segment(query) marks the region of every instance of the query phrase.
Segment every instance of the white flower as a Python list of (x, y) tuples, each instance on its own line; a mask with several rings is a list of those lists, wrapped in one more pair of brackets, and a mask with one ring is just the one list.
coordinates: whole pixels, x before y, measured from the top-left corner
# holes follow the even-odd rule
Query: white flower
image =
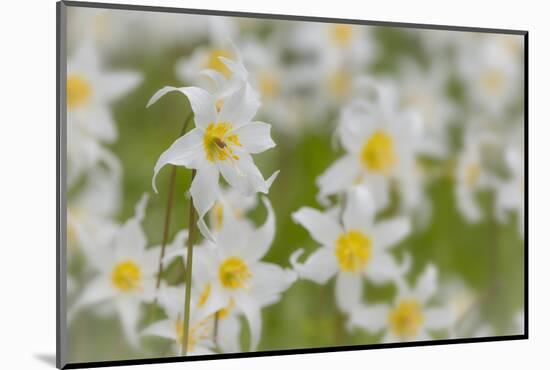
[(84, 43), (67, 62), (66, 100), (67, 112), (68, 157), (69, 171), (68, 181), (69, 185), (74, 183), (80, 175), (100, 162), (104, 162), (111, 167), (116, 166), (114, 156), (101, 146), (102, 143), (111, 143), (117, 139), (117, 130), (110, 109), (110, 104), (134, 88), (141, 81), (141, 76), (137, 72), (125, 71), (110, 72), (103, 69), (95, 49), (88, 43)]
[(471, 135), (467, 135), (465, 139), (465, 146), (459, 156), (455, 173), (455, 196), (459, 210), (468, 222), (479, 222), (482, 217), (481, 209), (477, 202), (476, 197), (477, 192), (486, 188), (490, 183), (490, 179), (483, 165), (481, 153), (481, 140)]
[[(168, 318), (154, 323), (149, 326), (142, 331), (141, 335), (146, 336), (156, 336), (174, 340), (173, 352), (181, 354), (184, 329), (185, 287), (174, 287), (162, 285), (160, 290), (158, 302), (165, 312)], [(196, 303), (196, 296), (192, 295), (189, 325), (188, 338), (187, 355), (201, 355), (213, 353), (214, 343), (214, 315), (215, 310), (209, 311), (199, 308)]]
[(237, 61), (239, 57), (237, 49), (231, 41), (236, 34), (236, 25), (232, 18), (226, 17), (217, 17), (214, 16), (206, 18), (207, 31), (209, 42), (206, 46), (197, 47), (190, 56), (186, 56), (179, 61), (176, 66), (176, 73), (180, 79), (186, 83), (199, 86), (210, 91), (213, 86), (210, 81), (206, 80), (200, 75), (203, 70), (212, 71), (220, 74), (227, 80), (231, 80), (233, 72), (222, 59)]
[(177, 91), (186, 95), (190, 102), (194, 115), (196, 127), (173, 143), (159, 158), (154, 168), (153, 187), (156, 192), (155, 179), (161, 168), (168, 164), (186, 167), (198, 171), (191, 185), (190, 193), (199, 216), (199, 226), (207, 238), (210, 234), (205, 230), (203, 218), (207, 211), (212, 208), (219, 196), (220, 190), (218, 181), (220, 173), (230, 186), (235, 187), (243, 195), (252, 195), (258, 192), (267, 193), (278, 172), (274, 174), (266, 181), (254, 163), (251, 154), (259, 153), (276, 146), (270, 136), (271, 125), (252, 120), (258, 109), (259, 103), (249, 85), (244, 83), (229, 96), (218, 112), (215, 97), (203, 89), (195, 87), (174, 88), (168, 86), (158, 91), (150, 100), (148, 106), (152, 104), (168, 92)]
[(524, 206), (525, 198), (524, 189), (525, 185), (524, 176), (524, 162), (523, 155), (518, 148), (511, 147), (506, 150), (505, 155), (506, 164), (510, 175), (510, 179), (506, 181), (500, 181), (496, 186), (496, 212), (499, 220), (504, 221), (506, 212), (511, 210), (517, 212), (518, 222), (518, 229), (522, 236), (524, 235)]
[[(260, 227), (252, 230), (248, 224), (228, 214), (216, 236), (216, 244), (205, 239), (205, 244), (194, 249), (193, 268), (193, 290), (197, 295), (197, 305), (202, 309), (209, 312), (221, 306), (225, 308), (219, 312), (221, 325), (219, 335), (220, 343), (225, 343), (224, 348), (229, 352), (238, 351), (237, 347), (232, 347), (228, 344), (238, 331), (233, 315), (243, 314), (248, 322), (251, 334), (250, 350), (255, 350), (260, 339), (261, 331), (261, 308), (277, 302), (282, 294), (294, 281), (296, 277), (294, 272), (282, 268), (274, 264), (260, 261), (270, 248), (275, 232), (275, 218), (271, 205), (267, 199), (263, 197), (263, 201), (268, 211), (266, 222)], [(167, 255), (167, 260), (179, 255), (186, 256), (185, 250)], [(226, 323), (226, 319), (233, 322)]]
[(522, 96), (522, 86), (523, 68), (522, 59), (523, 49), (522, 44), (523, 36), (517, 35), (486, 35), (477, 42), (466, 48), (462, 48), (463, 52), (459, 56), (459, 70), (465, 81), (467, 96), (475, 108), (484, 112), (500, 117), (504, 115), (509, 105)]
[(144, 217), (148, 197), (145, 193), (136, 207), (135, 216), (129, 220), (117, 230), (109, 244), (105, 246), (99, 246), (89, 253), (89, 261), (98, 273), (87, 285), (71, 310), (69, 316), (73, 316), (76, 311), (85, 306), (100, 304), (113, 304), (121, 321), (124, 334), (133, 346), (138, 346), (137, 324), (140, 316), (140, 304), (153, 300), (155, 287), (155, 275), (157, 271), (160, 248), (146, 249), (147, 241), (140, 224)]
[(350, 316), (349, 327), (357, 326), (372, 332), (385, 331), (383, 342), (409, 341), (418, 341), (432, 339), (430, 331), (436, 330), (449, 329), (454, 322), (454, 318), (451, 311), (445, 307), (433, 306), (430, 301), (437, 289), (437, 271), (434, 266), (429, 265), (419, 278), (414, 289), (410, 289), (405, 282), (401, 281), (398, 285), (398, 292), (393, 304), (378, 304), (368, 305), (362, 304), (354, 309)]
[(324, 284), (333, 276), (337, 275), (335, 293), (338, 306), (345, 311), (353, 307), (360, 300), (362, 293), (362, 279), (366, 278), (374, 283), (384, 283), (397, 279), (407, 267), (408, 261), (405, 261), (404, 266), (398, 266), (395, 260), (389, 251), (407, 236), (410, 232), (410, 224), (408, 219), (399, 217), (384, 221), (374, 223), (375, 210), (370, 193), (363, 187), (356, 187), (348, 192), (342, 216), (342, 224), (334, 216), (306, 207), (302, 208), (292, 215), (293, 219), (307, 229), (313, 239), (322, 246), (307, 258), (305, 264), (298, 264), (296, 261), (301, 251), (295, 252), (291, 258), (292, 263), (299, 277), (319, 283)]
[(101, 167), (90, 169), (88, 180), (83, 189), (73, 198), (68, 202), (67, 211), (67, 244), (70, 252), (71, 251), (81, 247), (86, 255), (88, 252), (105, 245), (110, 241), (118, 227), (113, 218), (120, 205), (120, 185), (121, 180), (117, 173), (105, 169)]
[(389, 204), (389, 187), (394, 180), (399, 187), (402, 198), (404, 208), (409, 208), (416, 204), (420, 197), (418, 177), (415, 172), (415, 141), (414, 128), (409, 116), (400, 114), (392, 109), (392, 104), (371, 104), (365, 101), (358, 101), (345, 108), (341, 115), (338, 131), (339, 137), (347, 153), (330, 166), (316, 181), (319, 188), (319, 198), (322, 203), (327, 196), (341, 193), (355, 184), (365, 184), (372, 193), (378, 209), (383, 209)]
[(249, 221), (243, 217), (247, 214), (245, 213), (257, 206), (257, 195), (247, 196), (243, 195), (236, 189), (231, 187), (227, 188), (221, 187), (219, 197), (209, 214), (210, 225), (215, 231), (220, 229), (223, 223), (224, 217), (228, 212), (232, 213), (232, 216), (240, 219), (244, 222)]
[(67, 116), (70, 129), (76, 128), (100, 141), (111, 143), (117, 138), (117, 130), (110, 109), (110, 104), (127, 93), (141, 81), (141, 77), (138, 73), (131, 71), (124, 71), (110, 72), (103, 69), (95, 49), (90, 44), (84, 43), (67, 62)]

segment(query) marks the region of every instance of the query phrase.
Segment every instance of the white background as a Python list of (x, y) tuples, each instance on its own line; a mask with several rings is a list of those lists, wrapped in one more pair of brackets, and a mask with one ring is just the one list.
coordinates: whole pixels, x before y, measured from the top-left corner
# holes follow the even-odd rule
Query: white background
[[(2, 176), (0, 198), (0, 368), (51, 368), (55, 349), (55, 135), (55, 3), (51, 0), (21, 1), (11, 0), (2, 3), (0, 75), (0, 156)], [(156, 369), (236, 369), (327, 368), (352, 369), (403, 368), (446, 369), (485, 368), (516, 369), (525, 366), (529, 368), (548, 368), (550, 362), (543, 351), (548, 351), (550, 340), (550, 303), (548, 286), (550, 275), (550, 244), (547, 209), (550, 205), (550, 173), (547, 159), (550, 155), (549, 74), (549, 46), (550, 38), (548, 14), (543, 1), (498, 1), (462, 0), (451, 3), (439, 0), (369, 1), (338, 0), (333, 2), (285, 0), (258, 1), (244, 0), (208, 0), (196, 1), (126, 0), (137, 4), (272, 13), (469, 26), (522, 29), (530, 31), (529, 132), (529, 208), (530, 340), (521, 341), (396, 349), (310, 355), (300, 355), (149, 366)]]

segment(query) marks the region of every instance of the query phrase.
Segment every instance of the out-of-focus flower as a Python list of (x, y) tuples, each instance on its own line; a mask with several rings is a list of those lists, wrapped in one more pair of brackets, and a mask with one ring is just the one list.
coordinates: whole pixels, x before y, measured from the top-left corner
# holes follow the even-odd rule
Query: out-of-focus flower
[(419, 278), (414, 289), (409, 288), (402, 279), (398, 285), (398, 293), (392, 305), (382, 304), (365, 305), (361, 304), (354, 309), (350, 316), (349, 326), (363, 328), (372, 332), (385, 331), (383, 342), (426, 340), (432, 339), (430, 332), (436, 330), (449, 329), (455, 320), (451, 311), (445, 307), (432, 305), (430, 300), (437, 291), (437, 271), (434, 266), (429, 265)]
[(462, 52), (459, 57), (459, 70), (464, 80), (468, 98), (477, 110), (501, 117), (508, 112), (509, 106), (514, 100), (522, 97), (522, 93), (520, 80), (523, 76), (522, 59), (523, 48), (514, 41), (521, 41), (522, 36), (508, 35), (503, 37), (501, 42), (495, 42), (494, 37), (484, 37), (467, 48), (461, 48)]
[(497, 217), (504, 222), (506, 212), (511, 210), (517, 212), (518, 222), (518, 229), (522, 236), (524, 235), (524, 203), (525, 199), (524, 190), (524, 162), (523, 155), (518, 148), (509, 147), (505, 153), (505, 159), (510, 178), (510, 180), (498, 182), (496, 186), (496, 209)]
[[(161, 286), (158, 302), (165, 311), (167, 318), (154, 323), (144, 329), (141, 334), (143, 336), (156, 336), (166, 338), (174, 341), (173, 349), (174, 353), (181, 354), (184, 331), (184, 323), (185, 291), (185, 287)], [(201, 355), (213, 353), (214, 345), (214, 328), (215, 324), (214, 317), (215, 307), (210, 306), (211, 311), (205, 310), (197, 305), (196, 296), (192, 295), (189, 325), (189, 332), (188, 347), (186, 353), (189, 355)]]
[(481, 141), (480, 136), (466, 135), (463, 150), (459, 155), (455, 172), (455, 196), (458, 208), (467, 221), (472, 222), (479, 222), (482, 217), (481, 209), (476, 199), (477, 192), (488, 187), (491, 184), (490, 177), (484, 167), (481, 152)]
[(253, 195), (258, 192), (267, 193), (278, 172), (274, 174), (266, 181), (254, 163), (251, 154), (259, 153), (276, 146), (270, 136), (271, 125), (252, 120), (260, 104), (248, 84), (243, 83), (240, 88), (229, 96), (218, 112), (215, 97), (203, 89), (196, 87), (165, 87), (157, 92), (147, 104), (151, 105), (168, 92), (177, 91), (187, 96), (194, 114), (195, 128), (175, 141), (159, 158), (154, 168), (153, 187), (156, 191), (155, 178), (161, 168), (168, 164), (180, 166), (197, 170), (197, 174), (191, 185), (190, 192), (199, 216), (199, 225), (204, 236), (211, 236), (204, 226), (203, 216), (214, 206), (220, 192), (218, 180), (220, 172), (229, 185), (237, 189), (242, 195)]
[(291, 260), (294, 268), (300, 278), (307, 279), (323, 285), (333, 276), (337, 275), (335, 293), (338, 306), (344, 311), (348, 311), (358, 303), (362, 295), (362, 283), (363, 277), (375, 283), (384, 283), (398, 279), (407, 268), (408, 260), (400, 267), (389, 251), (405, 238), (410, 232), (410, 224), (408, 219), (399, 217), (374, 223), (375, 209), (371, 195), (364, 187), (356, 187), (348, 192), (342, 216), (342, 223), (332, 216), (307, 207), (302, 208), (292, 215), (293, 219), (307, 229), (313, 239), (321, 244), (320, 248), (313, 252), (303, 264), (296, 263), (298, 258), (302, 251), (298, 250), (292, 255)]
[(415, 203), (419, 196), (419, 183), (415, 171), (415, 143), (416, 137), (413, 124), (408, 116), (394, 111), (391, 104), (372, 104), (365, 101), (357, 101), (344, 109), (341, 115), (338, 131), (339, 137), (347, 153), (330, 166), (316, 181), (319, 188), (319, 197), (322, 202), (327, 196), (341, 193), (355, 184), (365, 184), (372, 193), (378, 209), (383, 209), (388, 205), (390, 185), (395, 182), (401, 192), (403, 205), (407, 208)]
[(221, 229), (224, 219), (224, 215), (227, 216), (227, 212), (232, 213), (232, 217), (238, 218), (245, 222), (248, 220), (244, 218), (246, 212), (254, 208), (257, 204), (257, 195), (248, 196), (242, 195), (236, 188), (224, 188), (222, 187), (218, 198), (215, 204), (209, 213), (210, 225), (215, 231)]
[(113, 216), (118, 210), (121, 201), (120, 194), (120, 179), (117, 172), (108, 171), (100, 167), (90, 170), (87, 182), (84, 188), (68, 203), (67, 214), (67, 244), (70, 251), (81, 247), (85, 254), (95, 249), (104, 246), (110, 241), (118, 227), (114, 220)]
[(137, 326), (140, 314), (140, 303), (151, 301), (154, 297), (155, 277), (160, 252), (160, 248), (146, 249), (147, 241), (140, 225), (145, 215), (145, 209), (148, 197), (145, 193), (137, 205), (134, 217), (130, 219), (115, 232), (110, 243), (103, 246), (99, 246), (89, 253), (89, 262), (98, 273), (87, 285), (73, 307), (70, 316), (83, 307), (100, 303), (113, 304), (120, 319), (125, 336), (132, 345), (137, 347), (138, 343)]
[(66, 96), (68, 141), (70, 183), (74, 182), (79, 175), (92, 167), (102, 159), (108, 160), (105, 150), (98, 144), (103, 143), (111, 143), (117, 139), (117, 129), (110, 110), (110, 104), (130, 91), (142, 80), (139, 73), (131, 71), (122, 71), (112, 72), (104, 70), (94, 47), (89, 43), (85, 41), (67, 62)]
[(234, 39), (236, 32), (236, 25), (232, 19), (227, 17), (207, 17), (207, 33), (209, 42), (206, 45), (195, 48), (192, 54), (181, 59), (176, 66), (176, 72), (179, 78), (186, 83), (202, 87), (208, 90), (212, 87), (211, 81), (205, 80), (200, 71), (208, 70), (218, 72), (228, 80), (232, 78), (232, 72), (227, 65), (221, 58), (237, 61), (239, 56), (237, 50), (230, 40)]

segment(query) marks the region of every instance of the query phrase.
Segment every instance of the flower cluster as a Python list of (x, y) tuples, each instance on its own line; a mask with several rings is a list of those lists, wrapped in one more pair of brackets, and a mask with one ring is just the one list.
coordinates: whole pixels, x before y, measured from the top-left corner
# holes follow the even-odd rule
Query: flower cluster
[[(81, 339), (71, 351), (74, 360), (83, 361), (101, 346), (88, 345), (80, 336), (96, 323), (105, 323), (121, 345), (106, 357), (196, 355), (273, 349), (282, 343), (288, 348), (497, 335), (523, 331), (520, 298), (522, 248), (504, 248), (522, 242), (524, 232), (524, 160), (523, 44), (520, 36), (325, 23), (248, 19), (232, 17), (84, 9), (70, 9), (66, 90), (68, 189), (67, 223), (68, 267), (68, 319), (70, 334)], [(507, 303), (500, 317), (493, 320), (494, 306)], [(174, 135), (180, 129), (161, 121), (184, 123), (179, 137)], [(325, 299), (327, 289), (334, 289), (334, 299)], [(180, 172), (190, 176), (190, 183), (183, 182)], [(320, 317), (307, 316), (318, 308)]]

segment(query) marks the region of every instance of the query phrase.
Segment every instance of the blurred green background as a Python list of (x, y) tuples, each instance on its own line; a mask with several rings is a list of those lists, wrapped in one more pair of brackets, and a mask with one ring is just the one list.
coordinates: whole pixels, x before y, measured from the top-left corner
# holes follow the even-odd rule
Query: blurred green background
[[(481, 319), (476, 325), (490, 323), (496, 336), (514, 333), (513, 315), (523, 309), (524, 285), (524, 246), (513, 217), (507, 225), (498, 224), (493, 216), (493, 195), (489, 191), (479, 196), (486, 217), (482, 223), (468, 224), (456, 209), (452, 177), (443, 176), (428, 185), (427, 193), (433, 207), (430, 221), (425, 228), (419, 228), (394, 251), (400, 259), (406, 250), (413, 258), (413, 267), (410, 276), (412, 283), (427, 263), (434, 263), (438, 268), (441, 281), (460, 279), (475, 294)], [(135, 203), (145, 191), (151, 194), (144, 226), (151, 246), (160, 244), (170, 170), (164, 168), (158, 178), (159, 195), (154, 194), (151, 187), (153, 167), (158, 157), (176, 138), (189, 111), (187, 100), (181, 94), (170, 94), (148, 109), (144, 107), (154, 92), (166, 85), (179, 86), (183, 84), (175, 77), (174, 64), (181, 56), (189, 54), (189, 49), (176, 46), (152, 55), (143, 50), (109, 60), (109, 66), (134, 69), (143, 73), (144, 80), (139, 87), (114, 105), (113, 109), (119, 132), (119, 139), (111, 148), (123, 163), (123, 203), (117, 219), (122, 222), (133, 215)], [(269, 193), (277, 218), (276, 238), (265, 260), (287, 267), (290, 254), (298, 248), (304, 248), (306, 256), (317, 247), (306, 231), (291, 220), (290, 214), (302, 206), (322, 207), (314, 200), (318, 191), (314, 180), (343, 152), (334, 150), (330, 142), (334, 123), (319, 126), (289, 140), (274, 129), (273, 134), (277, 147), (254, 157), (264, 176), (280, 169), (280, 174)], [(336, 309), (332, 282), (325, 287), (306, 281), (297, 281), (283, 296), (280, 302), (263, 310), (263, 329), (259, 350), (270, 350), (375, 343), (381, 338), (359, 330), (348, 332), (345, 327), (345, 317)], [(147, 353), (136, 353), (127, 346), (117, 320), (113, 318), (102, 318), (85, 311), (76, 317), (69, 329), (70, 361), (80, 362), (158, 356), (158, 349), (166, 348), (167, 340), (145, 339)], [(399, 57), (409, 56), (426, 66), (430, 57), (422, 50), (417, 36), (394, 28), (377, 28), (373, 34), (380, 48), (379, 56), (368, 74), (394, 73)], [(177, 231), (187, 226), (187, 201), (185, 194), (190, 184), (190, 171), (179, 167), (177, 173), (176, 188), (170, 241)], [(395, 292), (391, 285), (377, 287), (367, 283), (368, 302), (389, 301)], [(249, 216), (258, 224), (265, 220), (265, 210), (259, 205)], [(178, 267), (176, 262), (165, 271), (168, 279), (176, 279)], [(426, 160), (426, 165), (444, 168), (444, 164)], [(459, 130), (453, 133), (455, 143), (461, 135)], [(247, 342), (244, 320), (243, 343)]]

